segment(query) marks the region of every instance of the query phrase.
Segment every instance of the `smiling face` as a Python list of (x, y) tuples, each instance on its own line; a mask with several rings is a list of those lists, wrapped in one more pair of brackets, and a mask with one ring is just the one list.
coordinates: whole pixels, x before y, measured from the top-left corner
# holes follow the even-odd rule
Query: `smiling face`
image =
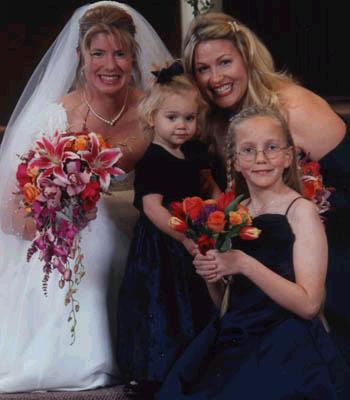
[[(293, 158), (291, 147), (286, 145), (286, 139), (280, 123), (270, 116), (255, 116), (242, 122), (236, 127), (235, 146), (237, 155), (234, 165), (235, 169), (243, 175), (250, 191), (255, 188), (273, 189), (283, 185), (283, 171), (290, 166)], [(252, 153), (256, 153), (256, 157), (246, 156)]]
[(241, 55), (231, 40), (223, 39), (214, 39), (200, 42), (195, 49), (194, 60), (194, 73), (197, 84), (204, 96), (217, 106), (221, 108), (235, 109), (246, 93), (248, 85), (248, 74)]
[(180, 94), (170, 94), (163, 103), (161, 107), (157, 110), (152, 118), (151, 124), (154, 130), (154, 142), (160, 144), (164, 147), (170, 150), (178, 149), (182, 144), (193, 137), (196, 132), (197, 127), (198, 107), (199, 109), (196, 92), (192, 91), (185, 91)]
[(84, 74), (88, 88), (92, 91), (110, 95), (116, 94), (126, 88), (130, 81), (131, 77), (133, 62), (131, 53), (125, 47), (117, 36), (110, 33), (97, 33), (91, 40), (90, 47), (84, 55)]

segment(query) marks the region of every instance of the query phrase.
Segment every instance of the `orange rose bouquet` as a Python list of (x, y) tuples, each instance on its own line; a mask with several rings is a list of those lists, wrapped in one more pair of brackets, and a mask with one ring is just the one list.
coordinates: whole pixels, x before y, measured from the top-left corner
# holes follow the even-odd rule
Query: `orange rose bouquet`
[(18, 166), (16, 176), (21, 208), (35, 221), (36, 233), (27, 254), (28, 261), (37, 253), (42, 264), (44, 273), (42, 284), (45, 295), (47, 295), (47, 286), (50, 275), (54, 271), (60, 274), (59, 288), (67, 288), (64, 304), (72, 306), (67, 320), (72, 323), (71, 334), (74, 343), (75, 336), (76, 314), (79, 310), (79, 301), (74, 297), (79, 284), (85, 272), (80, 244), (80, 231), (85, 228), (89, 221), (88, 214), (96, 205), (102, 192), (108, 194), (111, 178), (125, 173), (116, 166), (122, 154), (120, 148), (109, 148), (100, 135), (93, 133), (65, 133), (61, 134), (57, 132), (52, 136), (43, 136), (35, 142), (32, 149), (20, 157), (21, 162)]
[(330, 209), (330, 204), (328, 200), (332, 190), (324, 185), (322, 176), (320, 172), (320, 164), (316, 161), (311, 160), (307, 154), (299, 160), (299, 168), (301, 177), (302, 189), (303, 194), (306, 198), (315, 203), (317, 207), (320, 214), (325, 212)]
[(211, 249), (216, 249), (222, 252), (230, 250), (232, 245), (231, 240), (233, 237), (238, 236), (245, 240), (254, 240), (259, 236), (260, 230), (252, 226), (252, 219), (247, 208), (240, 203), (243, 197), (242, 195), (235, 197), (234, 192), (227, 192), (221, 194), (217, 200), (212, 199), (204, 200), (199, 197), (192, 197), (186, 198), (181, 202), (173, 202), (169, 205), (172, 216), (169, 221), (169, 225), (175, 230), (183, 233), (197, 243), (202, 254)]

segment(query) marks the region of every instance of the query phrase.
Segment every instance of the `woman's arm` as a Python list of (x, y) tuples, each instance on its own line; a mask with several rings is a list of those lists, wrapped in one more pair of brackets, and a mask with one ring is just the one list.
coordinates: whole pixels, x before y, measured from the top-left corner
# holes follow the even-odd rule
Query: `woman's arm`
[[(214, 255), (214, 259), (205, 263), (197, 263), (196, 268), (198, 273), (204, 277), (209, 284), (218, 281), (222, 276), (239, 273), (244, 275), (262, 290), (273, 300), (283, 307), (305, 319), (311, 319), (318, 314), (324, 294), (324, 289), (327, 266), (327, 243), (323, 225), (313, 204), (305, 200), (300, 201), (291, 209), (289, 218), (295, 237), (295, 241), (293, 249), (293, 260), (296, 283), (292, 282), (279, 275), (252, 257), (239, 250), (235, 250), (225, 253), (219, 253), (215, 251), (208, 252), (209, 257)], [(212, 278), (214, 271), (216, 276)]]
[(183, 233), (177, 232), (169, 226), (169, 220), (171, 216), (170, 212), (162, 205), (163, 196), (159, 194), (149, 194), (142, 197), (143, 207), (144, 212), (146, 215), (155, 226), (163, 232), (178, 241), (182, 243), (191, 255), (195, 255), (199, 247), (190, 239), (186, 237)]
[(311, 155), (311, 158), (317, 160), (321, 158), (336, 146), (342, 139), (346, 131), (346, 126), (343, 120), (337, 115), (326, 101), (314, 93), (298, 85), (293, 84), (284, 86), (279, 90), (279, 94), (281, 101), (281, 110), (287, 119), (288, 125), (295, 143), (299, 147)]

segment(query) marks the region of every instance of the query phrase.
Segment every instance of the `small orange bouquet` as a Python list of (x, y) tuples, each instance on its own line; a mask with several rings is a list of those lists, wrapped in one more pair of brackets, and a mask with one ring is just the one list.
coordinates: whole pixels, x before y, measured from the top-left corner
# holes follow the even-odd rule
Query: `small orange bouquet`
[(232, 246), (231, 241), (233, 237), (238, 236), (245, 240), (253, 240), (259, 237), (260, 230), (252, 225), (252, 219), (247, 208), (240, 203), (244, 195), (235, 196), (233, 192), (227, 192), (221, 194), (217, 200), (212, 199), (204, 200), (199, 197), (190, 197), (186, 198), (181, 202), (173, 202), (169, 205), (172, 216), (169, 221), (169, 225), (175, 230), (183, 233), (197, 243), (202, 254), (211, 249), (216, 249), (222, 252), (230, 250)]
[(320, 172), (320, 164), (316, 161), (311, 160), (308, 155), (299, 160), (299, 167), (301, 174), (302, 191), (304, 196), (311, 201), (316, 204), (319, 214), (323, 213), (330, 209), (330, 205), (328, 199), (331, 194), (332, 189), (327, 187), (324, 185), (322, 176)]

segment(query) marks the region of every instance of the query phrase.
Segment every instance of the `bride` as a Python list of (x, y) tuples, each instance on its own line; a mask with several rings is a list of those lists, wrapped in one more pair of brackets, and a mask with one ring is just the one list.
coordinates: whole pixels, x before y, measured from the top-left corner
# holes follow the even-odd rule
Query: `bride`
[[(123, 153), (119, 166), (128, 172), (145, 151), (149, 139), (142, 136), (136, 116), (136, 107), (153, 63), (162, 64), (171, 57), (160, 39), (145, 19), (129, 6), (112, 1), (102, 1), (77, 9), (39, 65), (27, 85), (10, 120), (0, 152), (0, 392), (12, 392), (46, 390), (82, 390), (116, 383), (118, 374), (113, 351), (116, 313), (116, 297), (129, 245), (128, 230), (132, 224), (133, 211), (129, 197), (124, 198), (117, 193), (107, 200), (101, 199), (98, 205), (97, 218), (91, 221), (82, 234), (82, 248), (86, 272), (77, 292), (80, 308), (75, 342), (72, 346), (68, 321), (69, 308), (64, 305), (64, 292), (58, 286), (59, 274), (53, 273), (50, 278), (46, 298), (40, 288), (43, 275), (41, 262), (34, 255), (28, 264), (26, 254), (34, 233), (32, 220), (24, 217), (18, 209), (18, 200), (14, 194), (16, 170), (19, 162), (17, 155), (25, 153), (36, 139), (44, 133), (93, 131), (102, 134), (105, 140), (114, 147), (120, 147)], [(128, 183), (122, 182), (122, 189), (128, 188)]]

